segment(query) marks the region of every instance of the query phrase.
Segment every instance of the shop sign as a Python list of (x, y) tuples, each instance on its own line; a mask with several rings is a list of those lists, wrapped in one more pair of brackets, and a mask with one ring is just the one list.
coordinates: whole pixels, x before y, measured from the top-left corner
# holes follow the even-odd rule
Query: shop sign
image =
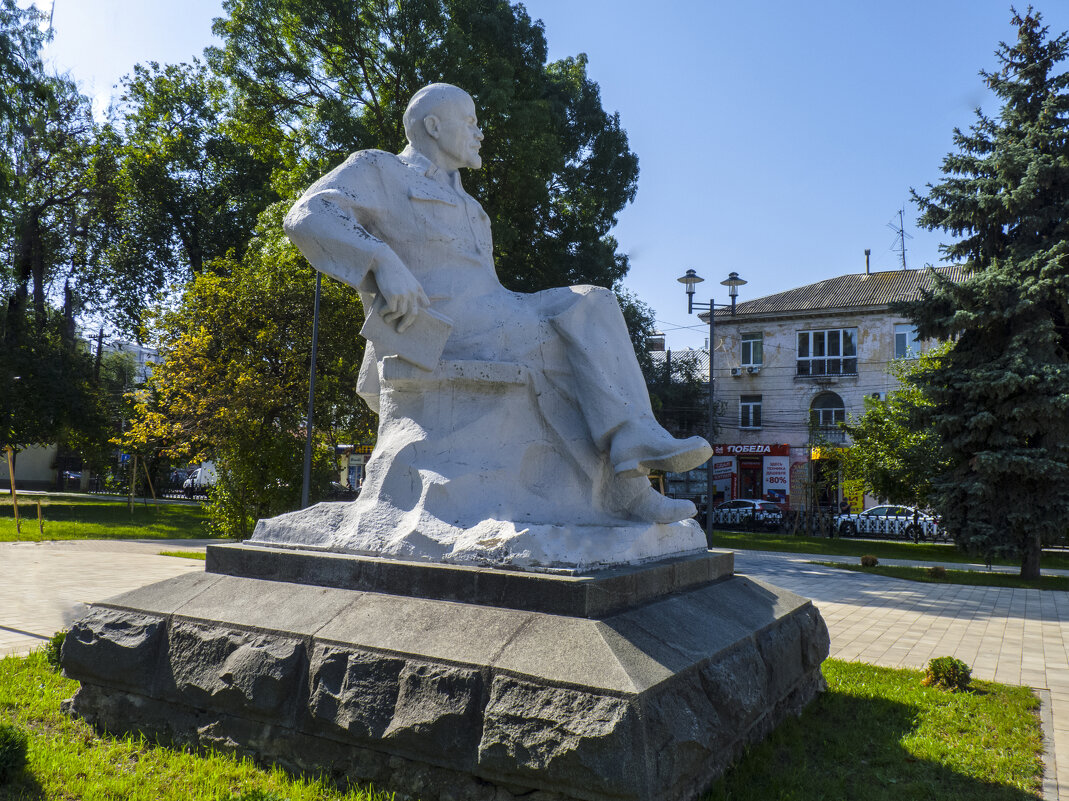
[(729, 455), (738, 456), (743, 455), (766, 456), (790, 456), (790, 444), (713, 444), (714, 456)]
[(766, 456), (763, 461), (763, 474), (764, 496), (771, 499), (785, 500), (789, 493), (789, 456), (780, 456)]

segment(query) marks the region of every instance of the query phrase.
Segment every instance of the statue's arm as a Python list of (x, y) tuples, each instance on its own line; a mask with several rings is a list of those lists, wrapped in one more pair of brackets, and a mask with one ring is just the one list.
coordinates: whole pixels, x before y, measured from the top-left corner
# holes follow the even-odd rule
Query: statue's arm
[(369, 176), (363, 175), (359, 162), (350, 160), (315, 183), (294, 205), (286, 216), (283, 226), (288, 236), (316, 269), (362, 291), (381, 295), (385, 303), (383, 318), (401, 331), (407, 329), (429, 302), (420, 284), (388, 244), (370, 233), (361, 220), (372, 213), (380, 212), (374, 198), (362, 193)]

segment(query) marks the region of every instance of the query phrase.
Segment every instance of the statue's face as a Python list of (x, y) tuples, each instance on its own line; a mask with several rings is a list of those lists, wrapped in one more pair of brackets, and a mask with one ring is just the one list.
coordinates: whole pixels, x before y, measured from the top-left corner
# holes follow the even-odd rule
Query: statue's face
[(473, 99), (465, 94), (441, 105), (433, 116), (437, 121), (437, 133), (436, 140), (440, 154), (448, 163), (439, 165), (448, 169), (470, 168), (477, 169), (483, 164), (479, 152), (483, 135), (477, 124), (476, 112)]

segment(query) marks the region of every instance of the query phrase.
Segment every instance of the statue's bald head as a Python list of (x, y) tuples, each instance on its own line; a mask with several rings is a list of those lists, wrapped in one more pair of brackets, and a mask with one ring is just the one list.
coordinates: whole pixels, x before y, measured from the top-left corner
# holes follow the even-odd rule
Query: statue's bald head
[(479, 128), (473, 99), (467, 92), (450, 84), (436, 83), (427, 86), (416, 92), (408, 105), (403, 118), (406, 135), (411, 146), (442, 169), (452, 172), (462, 168), (479, 168), (482, 164), (479, 150), (483, 135)]
[(413, 95), (403, 115), (403, 124), (408, 142), (418, 149), (426, 136), (426, 132), (423, 123), (424, 119), (431, 115), (439, 115), (444, 106), (462, 103), (473, 103), (471, 96), (464, 90), (454, 85), (445, 83), (433, 83), (422, 88)]

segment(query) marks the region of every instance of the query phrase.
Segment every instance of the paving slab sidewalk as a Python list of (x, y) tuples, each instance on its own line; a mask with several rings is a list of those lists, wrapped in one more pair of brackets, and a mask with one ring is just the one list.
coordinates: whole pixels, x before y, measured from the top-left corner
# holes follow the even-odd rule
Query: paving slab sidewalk
[(82, 540), (0, 543), (0, 655), (28, 653), (72, 622), (83, 605), (184, 573), (203, 571), (204, 561), (159, 555), (161, 551), (202, 550), (210, 540), (177, 540)]

